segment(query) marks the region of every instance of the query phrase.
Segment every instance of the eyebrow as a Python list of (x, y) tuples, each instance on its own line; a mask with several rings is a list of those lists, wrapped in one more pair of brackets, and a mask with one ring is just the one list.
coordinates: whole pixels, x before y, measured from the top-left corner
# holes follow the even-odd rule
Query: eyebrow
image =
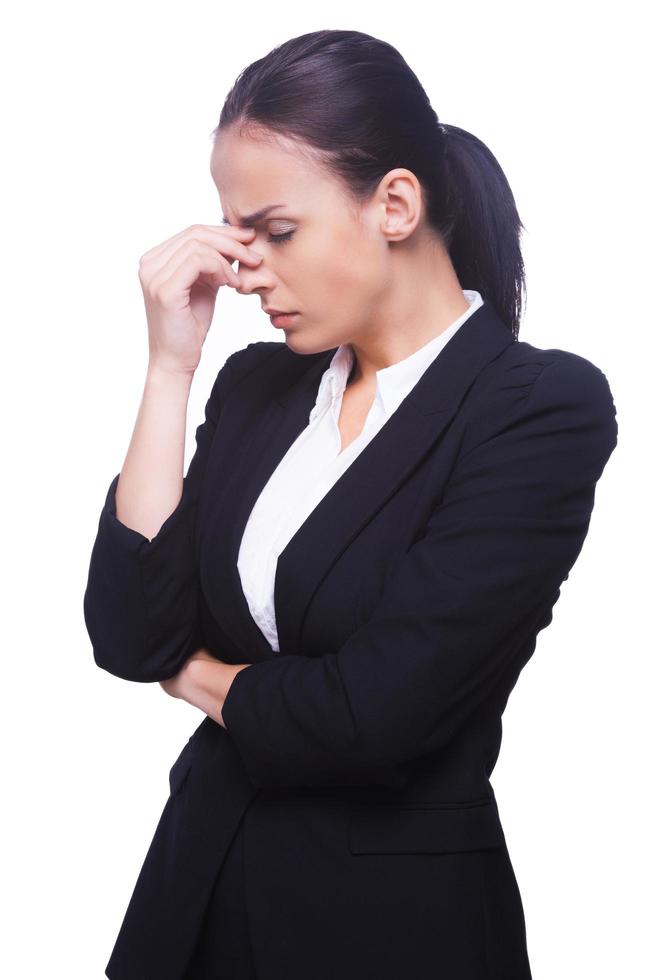
[[(273, 209), (288, 206), (283, 203), (279, 203), (266, 206), (242, 218), (237, 222), (239, 225), (248, 226), (252, 225), (263, 218)], [(224, 224), (230, 225), (230, 223), (224, 215), (222, 219)]]

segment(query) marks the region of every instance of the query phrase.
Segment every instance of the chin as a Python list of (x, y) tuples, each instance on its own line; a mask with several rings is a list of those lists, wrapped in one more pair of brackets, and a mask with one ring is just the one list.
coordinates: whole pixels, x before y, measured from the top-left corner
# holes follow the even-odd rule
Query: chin
[(291, 328), (282, 328), (284, 331), (286, 344), (288, 348), (298, 355), (314, 355), (329, 351), (339, 346), (340, 341), (332, 339), (321, 341), (317, 340), (304, 331)]

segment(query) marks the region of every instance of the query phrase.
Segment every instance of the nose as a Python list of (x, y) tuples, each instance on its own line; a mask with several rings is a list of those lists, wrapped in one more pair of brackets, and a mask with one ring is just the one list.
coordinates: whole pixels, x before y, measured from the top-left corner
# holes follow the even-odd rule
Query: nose
[(263, 256), (257, 265), (251, 266), (239, 261), (237, 271), (240, 281), (240, 285), (236, 287), (236, 291), (243, 295), (248, 295), (261, 288), (270, 288), (272, 281), (271, 272), (266, 266)]

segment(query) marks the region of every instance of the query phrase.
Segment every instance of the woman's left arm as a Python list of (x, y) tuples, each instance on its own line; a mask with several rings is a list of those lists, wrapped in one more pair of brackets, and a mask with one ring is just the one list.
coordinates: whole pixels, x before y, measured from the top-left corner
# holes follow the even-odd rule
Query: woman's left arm
[(381, 783), (400, 787), (407, 771), (403, 764), (444, 747), (501, 682), (515, 679), (535, 647), (537, 633), (550, 622), (560, 587), (580, 553), (593, 509), (595, 486), (617, 442), (616, 412), (607, 378), (591, 361), (566, 351), (548, 351), (545, 365), (534, 379), (533, 362), (512, 366), (478, 416), (468, 419), (466, 444), (453, 469), (443, 495), (421, 535), (398, 561), (371, 617), (337, 651), (324, 655), (279, 655), (237, 672), (231, 679), (220, 713), (253, 783), (259, 787)]

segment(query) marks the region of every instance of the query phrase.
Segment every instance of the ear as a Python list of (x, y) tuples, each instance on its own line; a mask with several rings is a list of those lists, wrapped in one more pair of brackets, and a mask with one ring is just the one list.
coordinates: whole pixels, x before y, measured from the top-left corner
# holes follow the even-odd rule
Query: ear
[(395, 168), (387, 173), (381, 181), (377, 191), (381, 208), (382, 220), (381, 231), (389, 241), (402, 241), (413, 233), (420, 222), (424, 206), (422, 188), (415, 174), (406, 168)]

